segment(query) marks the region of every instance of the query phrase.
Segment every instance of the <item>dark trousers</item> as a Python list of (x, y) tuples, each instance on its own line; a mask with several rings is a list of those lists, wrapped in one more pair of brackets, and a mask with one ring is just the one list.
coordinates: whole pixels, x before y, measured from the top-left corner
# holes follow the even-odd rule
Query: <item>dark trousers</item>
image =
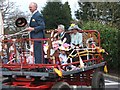
[(40, 64), (44, 62), (44, 58), (43, 51), (42, 43), (39, 41), (34, 41), (34, 54), (35, 60), (35, 64)]

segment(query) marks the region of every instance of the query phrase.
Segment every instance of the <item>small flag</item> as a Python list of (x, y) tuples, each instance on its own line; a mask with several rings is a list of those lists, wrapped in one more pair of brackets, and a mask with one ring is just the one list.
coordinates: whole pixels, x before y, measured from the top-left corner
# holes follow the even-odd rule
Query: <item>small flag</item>
[(107, 65), (105, 65), (104, 68), (104, 72), (107, 73), (108, 73)]

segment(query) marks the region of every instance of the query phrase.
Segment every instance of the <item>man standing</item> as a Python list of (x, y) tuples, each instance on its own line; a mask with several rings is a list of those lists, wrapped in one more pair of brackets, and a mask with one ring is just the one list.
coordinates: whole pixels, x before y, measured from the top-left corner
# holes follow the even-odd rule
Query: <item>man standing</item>
[[(30, 34), (31, 39), (35, 39), (44, 38), (45, 37), (44, 28), (45, 30), (45, 25), (44, 20), (42, 16), (37, 9), (37, 4), (33, 2), (32, 1), (29, 5), (29, 9), (32, 14), (32, 17), (31, 17), (29, 25), (31, 27), (29, 27), (25, 29), (31, 31)], [(42, 41), (35, 40), (34, 43), (34, 50), (35, 64), (38, 64), (43, 63), (44, 58), (43, 60), (44, 57), (43, 54)]]

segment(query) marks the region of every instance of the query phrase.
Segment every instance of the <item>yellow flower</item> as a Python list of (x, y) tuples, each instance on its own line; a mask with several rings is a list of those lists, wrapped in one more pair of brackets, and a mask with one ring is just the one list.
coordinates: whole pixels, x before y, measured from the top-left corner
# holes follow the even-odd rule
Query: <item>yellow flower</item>
[(75, 26), (75, 24), (71, 24), (71, 27)]

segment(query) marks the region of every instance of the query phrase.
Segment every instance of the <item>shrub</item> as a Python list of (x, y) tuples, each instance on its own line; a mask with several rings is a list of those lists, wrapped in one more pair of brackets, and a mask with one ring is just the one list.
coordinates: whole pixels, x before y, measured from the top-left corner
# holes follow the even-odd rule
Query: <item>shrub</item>
[(112, 71), (114, 68), (114, 70), (118, 70), (118, 67), (120, 67), (120, 61), (118, 61), (118, 49), (119, 51), (118, 42), (118, 29), (114, 28), (104, 24), (99, 23), (99, 22), (94, 21), (90, 21), (88, 22), (83, 24), (82, 29), (85, 30), (98, 30), (100, 32), (101, 36), (101, 44), (102, 48), (103, 48), (107, 51), (109, 55), (104, 57), (107, 62), (109, 70), (111, 67)]

